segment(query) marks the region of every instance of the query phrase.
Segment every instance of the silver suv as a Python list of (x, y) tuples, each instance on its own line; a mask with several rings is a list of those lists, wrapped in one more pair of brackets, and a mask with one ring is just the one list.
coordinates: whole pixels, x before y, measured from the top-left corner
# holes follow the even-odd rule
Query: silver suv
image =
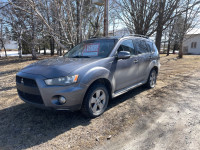
[(83, 114), (89, 117), (96, 117), (102, 114), (106, 110), (109, 99), (116, 97), (132, 89), (145, 84), (150, 88), (154, 88), (160, 65), (159, 60), (159, 53), (154, 43), (146, 37), (138, 35), (131, 35), (118, 38), (119, 37), (96, 38), (90, 39), (79, 44), (73, 48), (67, 53), (61, 57), (50, 59), (46, 59), (32, 64), (26, 67), (16, 74), (16, 78), (17, 90), (19, 95), (22, 100), (37, 107), (44, 108), (52, 108), (58, 110), (69, 110), (73, 111), (77, 110), (81, 110)]

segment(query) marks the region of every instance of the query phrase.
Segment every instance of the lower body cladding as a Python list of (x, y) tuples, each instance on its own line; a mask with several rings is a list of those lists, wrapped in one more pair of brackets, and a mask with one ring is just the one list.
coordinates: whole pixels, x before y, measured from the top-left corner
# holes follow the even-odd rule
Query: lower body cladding
[(36, 107), (42, 108), (45, 109), (66, 110), (74, 111), (80, 109), (82, 104), (83, 99), (87, 89), (86, 85), (79, 84), (75, 84), (68, 86), (47, 86), (44, 81), (46, 78), (40, 75), (36, 75), (20, 72), (19, 72), (16, 77), (17, 90), (20, 98), (27, 103), (28, 103)]

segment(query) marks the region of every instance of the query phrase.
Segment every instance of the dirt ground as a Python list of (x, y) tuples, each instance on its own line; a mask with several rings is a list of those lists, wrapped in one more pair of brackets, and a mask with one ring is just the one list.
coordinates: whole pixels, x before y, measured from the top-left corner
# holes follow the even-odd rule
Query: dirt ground
[(30, 58), (26, 58), (16, 61), (14, 57), (7, 60), (0, 58), (0, 145), (0, 149), (77, 149), (149, 149), (200, 149), (200, 117), (199, 113), (200, 109), (200, 56), (184, 56), (184, 59), (176, 59), (177, 55), (172, 55), (168, 57), (161, 55), (161, 67), (156, 88), (150, 90), (140, 87), (116, 98), (110, 101), (108, 110), (101, 116), (92, 120), (86, 119), (79, 112), (53, 111), (42, 110), (32, 107), (20, 100), (16, 92), (15, 79), (15, 75), (20, 69), (33, 62)]
[(160, 90), (156, 90), (146, 95), (136, 99), (137, 102), (147, 107), (149, 112), (139, 118), (126, 132), (120, 133), (117, 137), (105, 142), (99, 146), (94, 148), (97, 150), (147, 150), (153, 149), (160, 150), (200, 150), (200, 113), (200, 72), (198, 72), (185, 76), (180, 80), (175, 80), (173, 83), (166, 86)]

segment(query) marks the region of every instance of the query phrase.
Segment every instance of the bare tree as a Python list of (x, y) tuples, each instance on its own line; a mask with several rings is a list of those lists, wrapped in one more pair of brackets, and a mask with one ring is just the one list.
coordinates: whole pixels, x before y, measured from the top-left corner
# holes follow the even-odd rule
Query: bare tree
[[(194, 8), (199, 7), (200, 1), (198, 0), (185, 0), (160, 0), (159, 3), (158, 20), (157, 24), (156, 37), (156, 45), (158, 48), (159, 51), (160, 49), (160, 45), (162, 36), (162, 32), (166, 29), (167, 29), (169, 25), (173, 25), (173, 20), (178, 17), (188, 13), (188, 11), (192, 10), (192, 12), (194, 12)], [(190, 20), (188, 20), (184, 23), (186, 23)]]
[(180, 14), (180, 12), (179, 12), (175, 13), (177, 9), (179, 6), (179, 4), (181, 0), (160, 0), (158, 3), (158, 15), (157, 20), (156, 37), (156, 45), (159, 51), (160, 51), (161, 40), (163, 31), (172, 23), (173, 19), (178, 13)]
[(7, 52), (5, 46), (5, 44), (3, 43), (5, 43), (2, 38), (0, 38), (1, 46), (1, 48), (4, 48), (5, 54), (6, 58), (7, 56)]
[(158, 5), (157, 0), (121, 0), (117, 2), (116, 9), (116, 11), (118, 14), (119, 19), (123, 21), (131, 33), (146, 35), (150, 36), (155, 32), (156, 28), (155, 29), (156, 17), (157, 9)]
[(168, 46), (167, 51), (167, 55), (168, 57), (170, 53), (171, 43), (172, 39), (174, 30), (174, 26), (169, 26), (169, 28), (168, 33), (169, 31), (168, 40)]
[[(35, 45), (33, 41), (31, 43), (29, 42), (25, 39), (23, 39), (23, 36), (22, 36), (24, 32), (30, 32), (32, 37), (35, 33), (36, 35), (36, 32), (32, 32), (31, 31), (31, 29), (35, 28), (36, 22), (34, 19), (33, 14), (29, 15), (31, 14), (28, 14), (24, 11), (20, 11), (22, 10), (18, 8), (14, 8), (10, 5), (6, 5), (8, 6), (6, 8), (5, 6), (2, 12), (3, 17), (4, 15), (4, 20), (8, 26), (10, 26), (16, 34), (18, 43), (18, 51), (20, 59), (22, 56), (22, 41), (24, 41), (31, 45), (31, 47), (35, 48)], [(28, 8), (23, 2), (19, 1), (14, 1), (21, 7), (25, 7), (28, 11)], [(33, 60), (34, 59), (36, 59), (36, 54), (35, 49), (32, 49)], [(34, 39), (35, 41), (35, 38), (32, 38), (32, 40)], [(32, 15), (32, 19), (31, 16)]]
[[(0, 51), (3, 47), (5, 51), (5, 56), (7, 57), (6, 49), (5, 48), (3, 38), (3, 19), (0, 18), (0, 40), (1, 44), (0, 47), (1, 45), (0, 49)], [(1, 58), (1, 54), (0, 56)]]
[[(95, 7), (93, 12), (90, 14), (89, 21), (90, 22), (89, 27), (89, 31), (88, 29), (89, 34), (88, 37), (97, 37), (101, 35), (101, 33), (100, 33), (103, 28), (102, 29), (103, 25), (103, 8), (101, 7)], [(93, 31), (93, 33), (90, 32)]]

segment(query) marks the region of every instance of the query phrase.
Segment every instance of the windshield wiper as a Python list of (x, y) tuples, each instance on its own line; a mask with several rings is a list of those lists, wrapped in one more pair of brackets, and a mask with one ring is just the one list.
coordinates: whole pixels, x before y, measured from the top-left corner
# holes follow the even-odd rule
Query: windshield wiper
[(91, 58), (88, 56), (74, 56), (71, 58)]

